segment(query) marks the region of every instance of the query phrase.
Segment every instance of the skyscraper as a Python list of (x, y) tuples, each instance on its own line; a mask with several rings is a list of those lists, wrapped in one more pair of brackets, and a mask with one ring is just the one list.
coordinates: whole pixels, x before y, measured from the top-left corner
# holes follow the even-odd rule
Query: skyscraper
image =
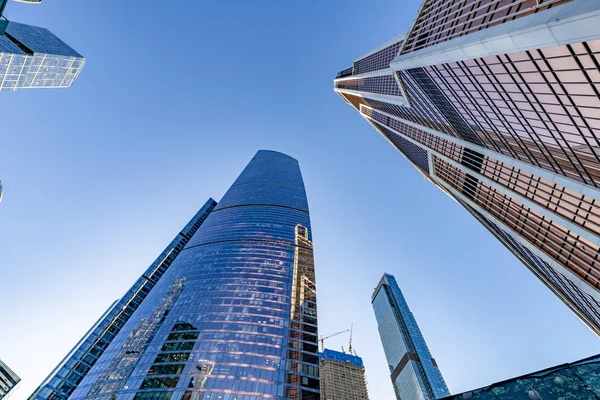
[(356, 355), (348, 354), (328, 349), (325, 349), (320, 355), (320, 378), (321, 400), (369, 400), (365, 374), (365, 368), (362, 359)]
[(8, 21), (0, 19), (0, 90), (8, 90), (13, 91), (28, 88), (65, 88), (70, 87), (79, 74), (85, 62), (84, 57), (46, 29)]
[(372, 303), (378, 325), (379, 332), (390, 371), (392, 383), (398, 400), (432, 400), (450, 395), (437, 364), (430, 353), (423, 336), (414, 318), (394, 277), (388, 274), (384, 274), (377, 286), (372, 297)]
[(171, 265), (217, 204), (213, 199), (209, 199), (127, 292), (121, 299), (116, 300), (34, 392), (28, 400), (66, 400), (90, 370), (122, 328), (162, 277)]
[(20, 382), (20, 378), (0, 359), (0, 400), (4, 399), (15, 387)]
[(309, 213), (302, 177), (296, 160), (283, 154), (270, 151), (259, 151), (130, 318), (70, 396), (70, 400), (95, 398), (233, 400), (292, 399), (319, 400), (319, 384), (316, 293)]
[(408, 34), (396, 38), (355, 61), (352, 67), (342, 70), (335, 80), (335, 91), (351, 105), (412, 163), (417, 170), (470, 212), (593, 330), (600, 335), (600, 53), (600, 3), (596, 0), (509, 0), (505, 1), (457, 0), (425, 0)]

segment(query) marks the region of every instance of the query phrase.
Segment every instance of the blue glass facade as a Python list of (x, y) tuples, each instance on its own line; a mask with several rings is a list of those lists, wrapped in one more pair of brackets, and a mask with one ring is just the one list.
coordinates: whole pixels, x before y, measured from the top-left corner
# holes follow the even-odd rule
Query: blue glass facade
[(17, 386), (21, 379), (0, 359), (0, 400), (5, 399), (12, 390)]
[(393, 275), (385, 274), (380, 281), (373, 295), (372, 302), (378, 325), (378, 329), (390, 370), (392, 382), (398, 399), (407, 400), (431, 400), (450, 395), (440, 371), (431, 355), (414, 317), (411, 312)]
[(540, 400), (547, 399), (570, 400), (600, 400), (600, 354), (573, 363), (561, 365), (544, 370), (497, 383), (478, 389), (447, 397), (443, 400), (498, 400), (502, 399), (519, 400)]
[(61, 40), (46, 29), (13, 22), (8, 22), (6, 29), (0, 37), (0, 90), (17, 90), (27, 88), (65, 88), (70, 86), (79, 74), (85, 62), (84, 57), (78, 53)]
[(197, 231), (217, 204), (213, 199), (209, 199), (197, 213), (163, 251), (121, 299), (115, 301), (80, 341), (34, 392), (28, 400), (66, 400), (90, 370), (118, 333), (144, 300), (181, 252), (190, 239)]
[(349, 364), (357, 367), (364, 368), (364, 366), (362, 358), (358, 356), (341, 352), (336, 351), (329, 349), (324, 349), (319, 355), (320, 359), (326, 359)]
[(319, 386), (316, 293), (309, 214), (303, 182), (297, 160), (283, 154), (270, 151), (259, 151), (148, 296), (73, 393), (70, 399), (199, 399), (206, 400), (319, 399)]

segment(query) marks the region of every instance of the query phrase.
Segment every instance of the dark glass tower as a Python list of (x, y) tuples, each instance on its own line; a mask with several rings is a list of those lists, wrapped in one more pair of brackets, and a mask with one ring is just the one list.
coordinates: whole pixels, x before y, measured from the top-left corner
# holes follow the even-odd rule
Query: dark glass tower
[(395, 392), (398, 400), (433, 400), (450, 395), (447, 387), (439, 369), (426, 344), (425, 340), (409, 307), (394, 277), (388, 274), (384, 274), (373, 294), (372, 303), (377, 321), (381, 340), (388, 363)]
[(180, 253), (217, 204), (213, 199), (209, 199), (204, 205), (164, 250), (121, 299), (115, 301), (86, 334), (34, 392), (28, 400), (66, 400), (90, 370), (118, 333)]
[(181, 253), (72, 394), (70, 399), (196, 399), (208, 400), (319, 399), (316, 293), (309, 213), (299, 165), (295, 159), (277, 152), (259, 151)]

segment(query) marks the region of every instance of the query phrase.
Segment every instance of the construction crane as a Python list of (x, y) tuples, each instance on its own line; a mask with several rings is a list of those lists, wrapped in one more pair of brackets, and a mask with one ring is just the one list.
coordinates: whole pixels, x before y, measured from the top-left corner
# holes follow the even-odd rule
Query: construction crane
[(321, 335), (320, 341), (321, 347), (321, 351), (325, 350), (324, 349), (324, 340), (328, 339), (332, 337), (337, 336), (344, 333), (348, 332), (352, 329), (347, 329), (336, 333), (325, 336)]
[(352, 340), (353, 328), (353, 324), (351, 324), (350, 332), (349, 345), (349, 354), (352, 355), (353, 348), (352, 347)]

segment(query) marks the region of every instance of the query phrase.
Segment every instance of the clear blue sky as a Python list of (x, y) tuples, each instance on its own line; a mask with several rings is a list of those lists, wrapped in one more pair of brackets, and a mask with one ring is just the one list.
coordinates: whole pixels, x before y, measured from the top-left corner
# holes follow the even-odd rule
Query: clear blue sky
[[(361, 54), (408, 29), (420, 0), (338, 1), (292, 1), (260, 0), (218, 1), (120, 1), (49, 0), (38, 6), (8, 3), (7, 18), (48, 28), (89, 59), (79, 78), (69, 90), (31, 90), (0, 94), (2, 116), (0, 174), (6, 194), (0, 206), (0, 241), (2, 296), (0, 355), (25, 380), (13, 400), (24, 400), (115, 298), (119, 298), (210, 195), (218, 200), (259, 148), (285, 152), (300, 160), (308, 193), (316, 248), (320, 333), (333, 333), (355, 324), (354, 346), (365, 361), (372, 400), (393, 400), (393, 393), (370, 302), (372, 291), (383, 272), (394, 273), (453, 393), (600, 352), (600, 341), (513, 256), (457, 204), (424, 179), (386, 141), (332, 91), (332, 78)], [(347, 335), (328, 341), (334, 349), (347, 344)]]

